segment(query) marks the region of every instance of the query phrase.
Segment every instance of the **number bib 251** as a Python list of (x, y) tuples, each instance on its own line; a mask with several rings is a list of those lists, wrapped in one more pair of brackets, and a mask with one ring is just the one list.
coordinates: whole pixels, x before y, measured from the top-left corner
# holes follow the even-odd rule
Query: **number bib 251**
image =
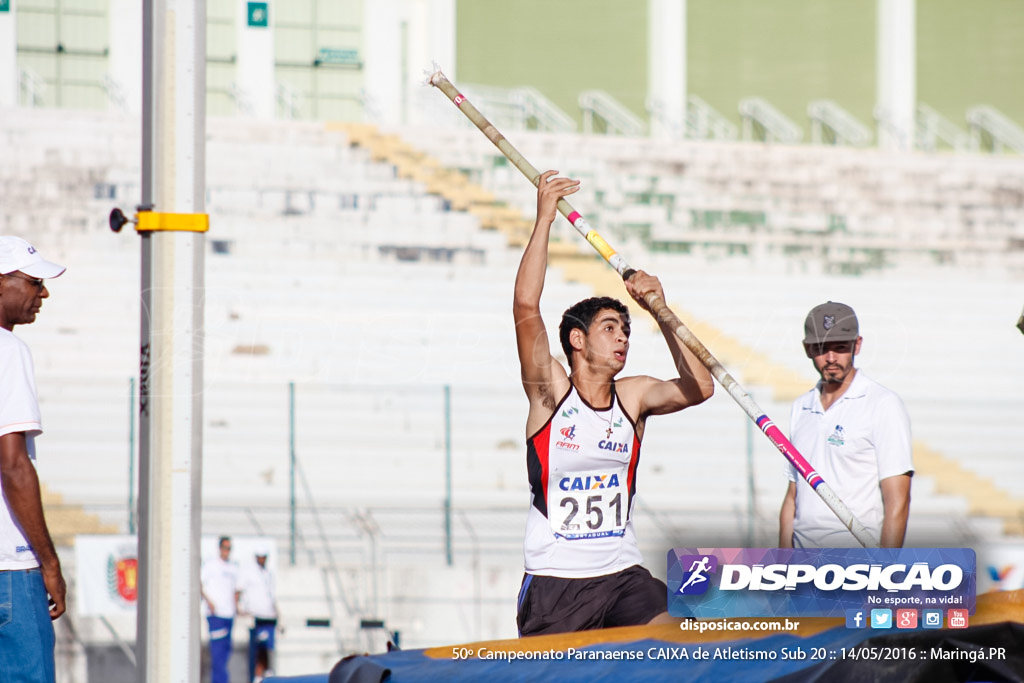
[(626, 467), (617, 470), (578, 472), (554, 472), (549, 480), (548, 493), (548, 517), (551, 528), (556, 535), (571, 540), (623, 535), (628, 516), (626, 478)]

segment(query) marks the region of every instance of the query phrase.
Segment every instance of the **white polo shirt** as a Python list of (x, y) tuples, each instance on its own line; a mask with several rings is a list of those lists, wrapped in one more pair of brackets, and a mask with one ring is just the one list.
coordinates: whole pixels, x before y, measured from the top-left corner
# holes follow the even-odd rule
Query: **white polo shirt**
[(239, 583), (240, 601), (244, 612), (262, 619), (277, 619), (277, 614), (276, 610), (274, 580), (269, 570), (262, 568), (255, 564), (242, 571)]
[[(857, 518), (875, 538), (880, 538), (884, 512), (879, 480), (913, 471), (910, 420), (903, 403), (897, 394), (867, 377), (862, 370), (858, 370), (845, 394), (824, 411), (820, 398), (820, 384), (793, 402), (790, 427), (790, 439), (792, 443)], [(797, 483), (793, 541), (795, 547), (859, 547), (856, 539), (793, 467), (788, 466), (789, 479)]]
[[(29, 458), (35, 463), (35, 437), (42, 433), (40, 414), (37, 397), (32, 356), (27, 345), (10, 331), (0, 328), (0, 436), (24, 431)], [(17, 523), (15, 522), (3, 496), (2, 481), (0, 481), (0, 555), (0, 571), (27, 569), (40, 566), (36, 556)]]
[[(232, 562), (223, 560), (218, 556), (204, 562), (201, 571), (201, 578), (202, 590), (214, 605), (213, 616), (229, 619), (235, 618), (236, 612), (236, 593), (238, 589), (238, 567)], [(204, 610), (208, 609), (204, 603)]]

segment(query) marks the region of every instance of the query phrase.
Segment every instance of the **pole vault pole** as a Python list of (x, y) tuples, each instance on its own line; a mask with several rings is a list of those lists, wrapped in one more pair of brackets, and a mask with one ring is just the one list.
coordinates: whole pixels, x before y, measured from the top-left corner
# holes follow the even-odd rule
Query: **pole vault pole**
[[(855, 517), (830, 487), (722, 365), (656, 294), (648, 293), (643, 299), (657, 319), (670, 324), (676, 336), (701, 362), (799, 473), (864, 547), (876, 547), (880, 544)], [(456, 88), (438, 69), (429, 77), (429, 83), (443, 92), (460, 110), (530, 181), (534, 186), (538, 185), (540, 174), (505, 138)], [(557, 209), (618, 273), (624, 280), (628, 280), (636, 271), (607, 243), (565, 199), (560, 199)]]

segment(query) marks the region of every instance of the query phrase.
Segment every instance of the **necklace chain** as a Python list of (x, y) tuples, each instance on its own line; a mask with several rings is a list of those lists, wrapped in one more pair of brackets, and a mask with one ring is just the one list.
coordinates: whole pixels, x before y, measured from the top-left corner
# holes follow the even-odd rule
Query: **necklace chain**
[[(599, 411), (596, 409), (591, 408), (591, 411), (607, 424), (606, 434), (606, 438), (610, 438), (613, 432), (613, 423), (615, 403), (614, 393), (612, 397), (612, 402), (608, 410), (608, 417), (606, 418), (601, 414), (605, 411)], [(584, 402), (584, 405), (590, 406)]]

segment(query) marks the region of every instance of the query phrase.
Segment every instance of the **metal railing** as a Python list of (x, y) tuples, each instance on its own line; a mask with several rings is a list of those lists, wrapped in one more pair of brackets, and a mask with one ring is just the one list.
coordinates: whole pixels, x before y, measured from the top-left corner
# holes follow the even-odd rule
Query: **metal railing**
[(962, 129), (944, 117), (937, 111), (925, 103), (918, 103), (916, 110), (916, 132), (915, 139), (916, 147), (924, 151), (933, 152), (937, 150), (940, 142), (944, 143), (957, 152), (964, 152), (969, 149), (970, 143), (968, 134)]
[(31, 108), (43, 105), (43, 97), (47, 89), (47, 85), (45, 81), (38, 73), (31, 69), (22, 67), (19, 71), (19, 85), (20, 89), (24, 94), (24, 106)]
[(755, 140), (755, 124), (760, 127), (765, 142), (780, 142), (786, 144), (795, 144), (803, 138), (803, 131), (801, 127), (786, 116), (767, 101), (759, 97), (749, 97), (741, 100), (739, 104), (739, 111), (742, 121), (743, 140)]
[(848, 145), (858, 147), (866, 146), (871, 143), (873, 136), (871, 130), (852, 115), (832, 100), (823, 99), (810, 102), (807, 111), (811, 121), (811, 140), (813, 144), (821, 144), (827, 142), (826, 132), (831, 133), (833, 143), (837, 145)]
[(594, 118), (604, 121), (606, 133), (638, 137), (644, 135), (646, 131), (646, 125), (643, 120), (604, 90), (587, 90), (581, 92), (578, 99), (578, 103), (583, 113), (583, 131), (588, 134), (594, 132)]
[(504, 88), (474, 84), (463, 85), (465, 95), (471, 99), (478, 108), (489, 113), (489, 118), (495, 121), (496, 125), (519, 130), (536, 130), (552, 132), (576, 132), (577, 128), (575, 120), (547, 98), (539, 91), (531, 87)]
[(686, 138), (703, 140), (705, 139), (732, 140), (737, 139), (737, 127), (709, 104), (696, 95), (690, 94), (687, 98), (686, 121)]
[(991, 142), (991, 148), (994, 153), (1001, 153), (1004, 147), (1009, 148), (1019, 154), (1024, 155), (1024, 130), (1008, 117), (994, 107), (987, 105), (980, 105), (967, 109), (967, 120), (970, 131), (970, 146), (973, 151), (981, 151), (983, 147), (983, 134), (987, 135)]

